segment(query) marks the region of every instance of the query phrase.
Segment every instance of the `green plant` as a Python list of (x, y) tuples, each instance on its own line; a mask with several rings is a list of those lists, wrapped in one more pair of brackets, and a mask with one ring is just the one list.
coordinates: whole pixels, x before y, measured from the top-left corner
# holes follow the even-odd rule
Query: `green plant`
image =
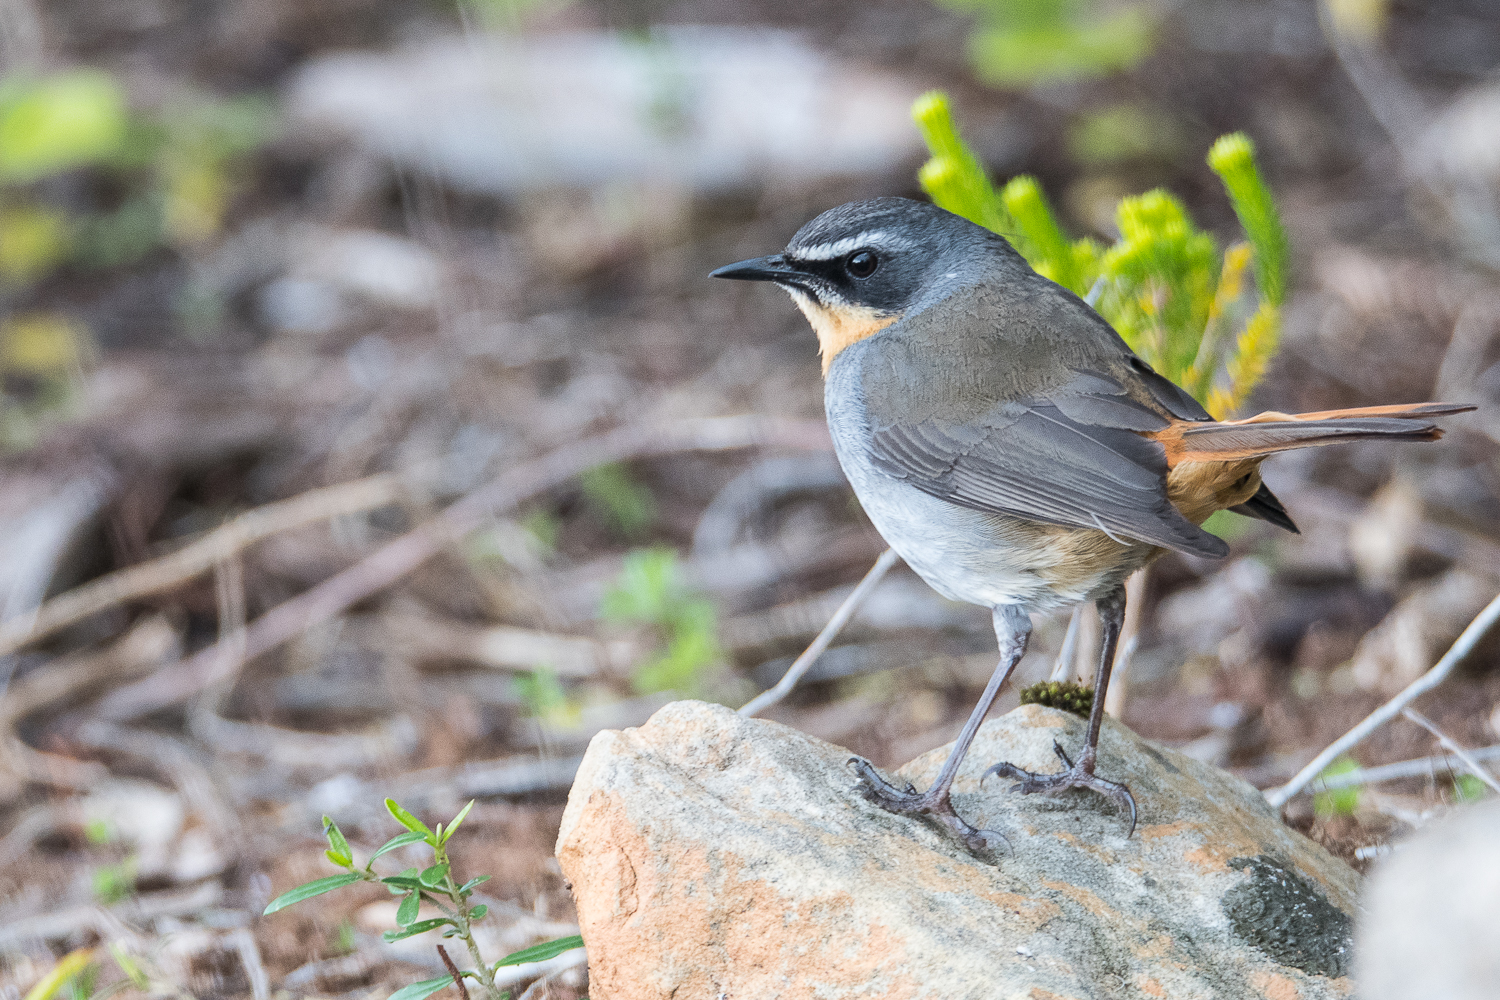
[(103, 866), (93, 871), (92, 886), (95, 898), (103, 905), (112, 905), (134, 894), (136, 883), (136, 861), (134, 857), (129, 857), (117, 863)]
[[(1359, 805), (1360, 791), (1357, 785), (1333, 790), (1316, 791), (1314, 795), (1314, 811), (1318, 817), (1327, 817), (1339, 815), (1351, 815)], [(1319, 776), (1324, 779), (1352, 773), (1359, 770), (1359, 765), (1351, 758), (1343, 755), (1329, 765)]]
[(516, 676), (514, 683), (516, 692), (527, 707), (530, 715), (546, 723), (561, 726), (577, 725), (580, 710), (570, 698), (554, 670), (544, 665), (530, 672)]
[[(1244, 402), (1278, 349), (1279, 309), (1285, 297), (1288, 245), (1274, 201), (1258, 170), (1251, 141), (1239, 132), (1219, 138), (1208, 153), (1208, 165), (1220, 178), (1248, 239), (1221, 252), (1212, 234), (1197, 229), (1181, 202), (1161, 188), (1120, 200), (1116, 214), (1121, 237), (1109, 248), (1092, 239), (1068, 239), (1035, 178), (1019, 175), (997, 191), (956, 129), (945, 94), (932, 91), (917, 100), (912, 112), (932, 153), (918, 179), (936, 204), (1006, 236), (1037, 271), (1091, 301), (1129, 344), (1162, 374), (1187, 388), (1216, 417), (1227, 417)], [(1248, 295), (1245, 275), (1253, 266), (1255, 295)]]
[(1483, 798), (1488, 792), (1488, 788), (1480, 778), (1470, 772), (1454, 776), (1453, 783), (1453, 797), (1455, 802), (1466, 803), (1477, 801)]
[(1093, 77), (1134, 66), (1151, 53), (1154, 42), (1154, 25), (1149, 3), (1104, 2), (1100, 0), (940, 0), (946, 7), (975, 16), (978, 23), (969, 39), (969, 57), (977, 75), (985, 82), (1000, 87), (1021, 87), (1038, 83)]
[(626, 539), (638, 539), (654, 523), (656, 515), (656, 502), (649, 489), (632, 476), (625, 467), (617, 464), (599, 465), (580, 476), (580, 484), (584, 499), (591, 511), (613, 531)]
[[(116, 78), (98, 69), (83, 69), (38, 76), (15, 74), (0, 80), (0, 308), (14, 312), (0, 327), (0, 446), (25, 447), (34, 441), (42, 420), (66, 409), (77, 373), (92, 350), (89, 332), (77, 321), (53, 311), (18, 312), (16, 300), (39, 281), (64, 267), (93, 270), (129, 265), (163, 246), (192, 251), (218, 232), (239, 178), (241, 161), (268, 137), (272, 119), (270, 104), (261, 98), (217, 100), (202, 96), (184, 97), (155, 109), (131, 109)], [(53, 184), (53, 178), (71, 174), (83, 183)]]
[[(390, 942), (440, 929), (444, 938), (459, 938), (465, 945), (474, 968), (458, 970), (440, 944), (437, 951), (454, 973), (412, 984), (391, 995), (390, 1000), (422, 1000), (449, 985), (469, 979), (479, 984), (484, 1000), (508, 1000), (509, 994), (496, 986), (495, 975), (501, 967), (543, 961), (583, 945), (581, 937), (573, 936), (540, 944), (486, 964), (472, 933), (473, 923), (486, 917), (488, 906), (470, 902), (476, 888), (491, 877), (486, 874), (461, 882), (453, 872), (447, 844), (475, 803), (471, 800), (449, 823), (432, 829), (389, 797), (384, 801), (388, 811), (406, 830), (377, 849), (362, 868), (358, 866), (347, 839), (332, 818), (323, 817), (324, 836), (328, 844), (324, 857), (346, 871), (301, 885), (274, 899), (263, 912), (267, 916), (295, 903), (360, 882), (380, 884), (401, 898), (396, 917), (398, 929), (382, 935)], [(433, 863), (424, 869), (410, 868), (396, 875), (380, 876), (374, 872), (373, 862), (391, 851), (413, 844), (424, 844), (434, 852)], [(441, 916), (422, 919), (419, 908), (425, 903), (439, 911)]]
[(620, 577), (604, 598), (601, 611), (606, 620), (620, 623), (652, 626), (659, 632), (665, 649), (635, 672), (632, 684), (642, 693), (670, 690), (691, 694), (702, 690), (705, 672), (723, 659), (717, 638), (715, 610), (710, 602), (693, 596), (682, 581), (675, 554), (669, 549), (654, 548), (635, 550), (626, 556)]

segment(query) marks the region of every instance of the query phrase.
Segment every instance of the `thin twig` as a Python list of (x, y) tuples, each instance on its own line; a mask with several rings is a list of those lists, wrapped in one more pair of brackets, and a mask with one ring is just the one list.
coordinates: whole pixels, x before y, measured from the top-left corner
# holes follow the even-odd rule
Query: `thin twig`
[(717, 451), (769, 445), (820, 451), (830, 447), (826, 427), (820, 422), (743, 416), (686, 420), (666, 425), (628, 427), (561, 447), (536, 460), (518, 465), (450, 505), (439, 515), (379, 549), (352, 566), (260, 616), (246, 628), (239, 655), (226, 656), (218, 644), (116, 691), (100, 701), (99, 716), (113, 720), (129, 719), (182, 702), (234, 674), (243, 665), (394, 584), (443, 550), (450, 540), (463, 537), (496, 515), (600, 465), (686, 451)]
[(893, 549), (886, 549), (865, 576), (845, 600), (815, 639), (793, 663), (776, 685), (757, 696), (738, 710), (741, 716), (752, 717), (785, 698), (831, 643), (860, 605), (874, 589), (889, 570), (900, 558)]
[(229, 938), (240, 958), (250, 983), (253, 1000), (270, 1000), (270, 982), (256, 941), (250, 929), (243, 927), (229, 934)]
[(1402, 713), (1404, 717), (1425, 729), (1435, 737), (1442, 746), (1462, 762), (1472, 774), (1496, 792), (1500, 794), (1500, 784), (1472, 755), (1453, 740), (1434, 723), (1416, 710), (1408, 707)]
[[(1339, 774), (1320, 777), (1315, 781), (1315, 788), (1322, 791), (1330, 791), (1408, 778), (1430, 776), (1440, 768), (1451, 771), (1453, 758), (1449, 755), (1443, 754), (1355, 770)], [(1500, 760), (1500, 744), (1469, 751), (1471, 757), (1477, 761)]]
[(295, 497), (250, 510), (173, 553), (104, 576), (51, 599), (30, 614), (11, 619), (0, 626), (0, 658), (109, 607), (176, 588), (264, 538), (335, 518), (386, 506), (399, 498), (398, 478), (386, 473), (360, 480), (305, 492)]
[(1420, 696), (1440, 684), (1469, 654), (1500, 618), (1500, 596), (1497, 596), (1467, 627), (1437, 664), (1320, 753), (1284, 786), (1266, 791), (1265, 796), (1272, 806), (1279, 808), (1311, 782), (1340, 755), (1369, 736), (1374, 730), (1399, 714)]
[(444, 964), (454, 979), (454, 984), (457, 988), (463, 1000), (470, 1000), (469, 994), (463, 980), (463, 975), (446, 951), (443, 945), (438, 944), (436, 948)]
[(1074, 674), (1078, 640), (1085, 608), (1082, 603), (1073, 607), (1063, 642), (1049, 679), (1053, 682), (1068, 681)]

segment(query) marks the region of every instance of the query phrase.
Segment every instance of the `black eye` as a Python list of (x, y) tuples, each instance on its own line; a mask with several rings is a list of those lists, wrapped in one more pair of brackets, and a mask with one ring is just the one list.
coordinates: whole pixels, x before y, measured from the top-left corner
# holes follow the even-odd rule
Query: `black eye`
[(854, 277), (860, 279), (866, 278), (873, 274), (878, 265), (878, 260), (875, 254), (869, 251), (860, 251), (851, 255), (846, 262), (845, 267), (849, 274)]

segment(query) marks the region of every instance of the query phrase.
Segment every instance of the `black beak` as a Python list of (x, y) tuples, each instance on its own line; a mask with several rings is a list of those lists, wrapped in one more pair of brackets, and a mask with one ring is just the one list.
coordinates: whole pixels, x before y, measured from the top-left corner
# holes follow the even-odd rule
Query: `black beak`
[(799, 276), (797, 271), (788, 266), (782, 255), (777, 254), (744, 261), (724, 266), (711, 272), (710, 277), (738, 280), (784, 282), (794, 282)]

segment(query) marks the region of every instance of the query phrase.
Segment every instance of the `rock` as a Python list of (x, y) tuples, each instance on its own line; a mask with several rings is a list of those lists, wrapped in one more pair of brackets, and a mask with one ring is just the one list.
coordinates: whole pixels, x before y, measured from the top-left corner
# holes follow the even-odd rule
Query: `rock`
[[(956, 784), (959, 812), (1006, 836), (1009, 845), (992, 858), (975, 856), (926, 821), (886, 814), (854, 794), (846, 751), (772, 722), (745, 719), (722, 707), (682, 701), (664, 707), (641, 729), (600, 733), (591, 745), (569, 799), (558, 840), (558, 859), (572, 886), (591, 966), (590, 996), (603, 1000), (679, 997), (1121, 998), (1316, 1000), (1350, 995), (1348, 934), (1359, 878), (1351, 869), (1284, 825), (1255, 789), (1223, 772), (1154, 746), (1111, 721), (1102, 735), (1101, 772), (1130, 782), (1140, 806), (1140, 827), (1128, 840), (1121, 817), (1100, 797), (1076, 791), (1054, 798), (1013, 794), (998, 779), (979, 784), (983, 769), (1002, 758), (1035, 770), (1056, 770), (1053, 739), (1075, 750), (1084, 740), (1084, 720), (1040, 706), (1024, 706), (983, 727)], [(920, 757), (896, 773), (925, 788), (947, 754), (946, 747)]]
[(877, 173), (906, 166), (921, 148), (908, 111), (920, 88), (911, 82), (833, 58), (788, 33), (731, 28), (678, 27), (656, 30), (648, 41), (609, 33), (557, 33), (528, 38), (466, 35), (425, 39), (388, 54), (336, 53), (310, 60), (291, 85), (286, 108), (295, 133), (314, 143), (333, 137), (351, 140), (362, 152), (481, 194), (510, 195), (539, 189), (592, 187), (627, 180), (706, 191), (758, 183), (803, 184), (842, 175)]
[(1500, 977), (1500, 829), (1500, 800), (1469, 806), (1404, 843), (1371, 874), (1364, 902), (1367, 910), (1356, 931), (1356, 962), (1364, 1000), (1409, 1000), (1413, 998), (1442, 998), (1446, 1000), (1489, 1000), (1495, 996)]

